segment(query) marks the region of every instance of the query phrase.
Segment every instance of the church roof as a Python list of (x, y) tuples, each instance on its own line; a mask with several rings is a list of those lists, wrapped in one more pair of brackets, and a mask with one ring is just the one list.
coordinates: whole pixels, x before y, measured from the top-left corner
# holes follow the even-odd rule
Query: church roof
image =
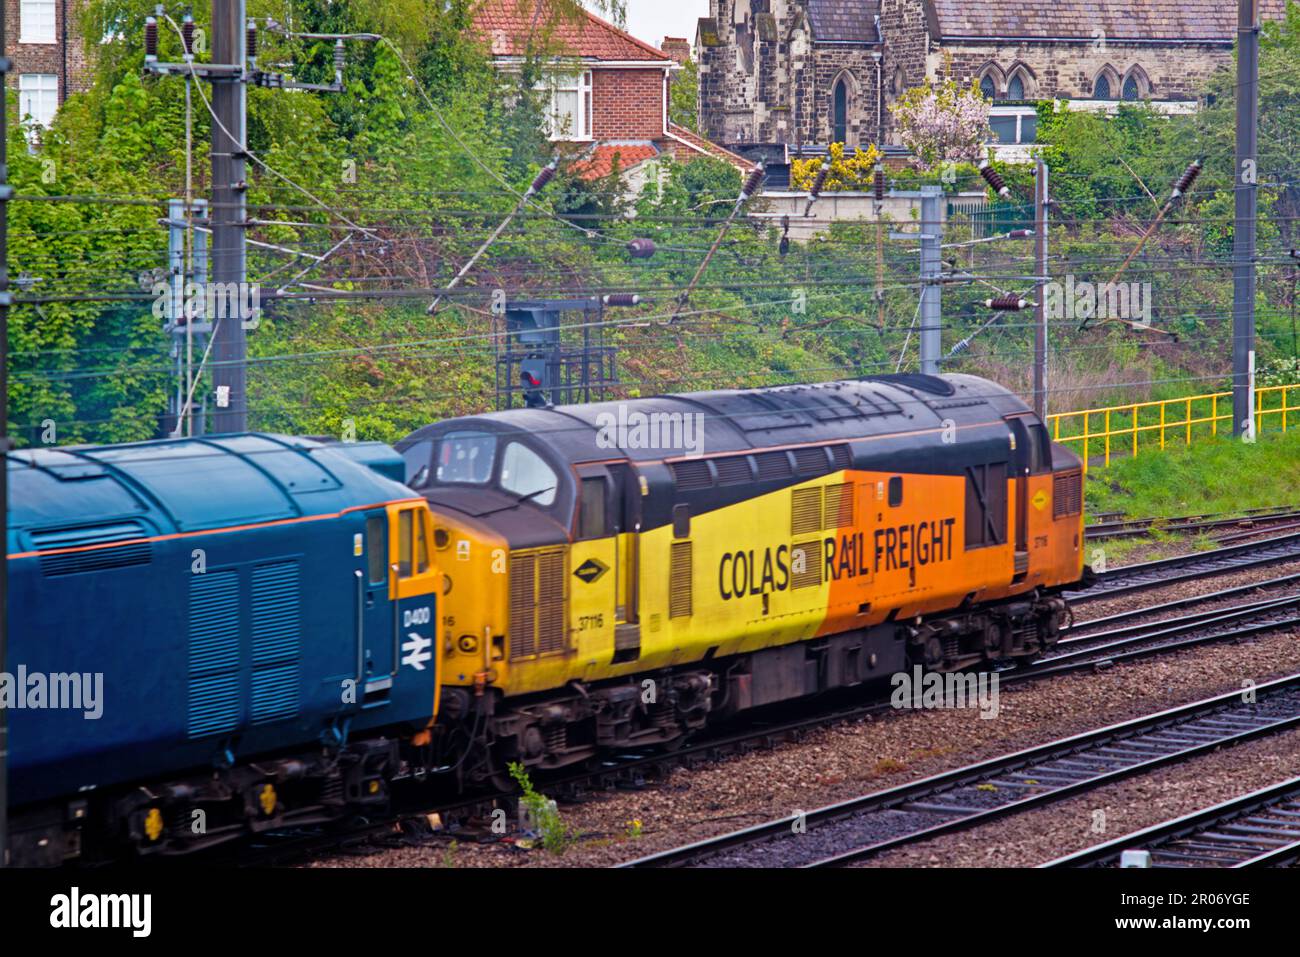
[[(1138, 41), (1187, 41), (1206, 40), (1232, 42), (1236, 34), (1237, 5), (1223, 0), (980, 0), (926, 0), (927, 12), (933, 12), (941, 38), (1078, 38)], [(1286, 0), (1260, 0), (1261, 17), (1266, 20), (1282, 18)], [(863, 0), (841, 0), (846, 5)]]
[(823, 42), (877, 43), (879, 39), (874, 22), (880, 7), (879, 0), (807, 0), (807, 14), (811, 24), (814, 41)]

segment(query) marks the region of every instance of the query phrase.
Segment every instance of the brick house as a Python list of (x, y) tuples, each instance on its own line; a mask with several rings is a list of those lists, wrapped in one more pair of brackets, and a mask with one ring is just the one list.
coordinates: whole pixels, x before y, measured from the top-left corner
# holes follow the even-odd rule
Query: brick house
[(3, 0), (5, 5), (6, 29), (5, 55), (11, 59), (13, 64), (9, 79), (18, 92), (20, 116), (27, 117), (30, 124), (47, 126), (68, 94), (85, 90), (90, 78), (79, 21), (80, 5), (78, 0)]
[[(994, 103), (991, 120), (996, 145), (1004, 152), (1034, 142), (1034, 102), (1059, 99), (1074, 109), (1114, 110), (1121, 100), (1144, 100), (1168, 112), (1195, 110), (1199, 90), (1213, 71), (1232, 62), (1236, 31), (1236, 4), (1226, 0), (710, 0), (710, 16), (699, 21), (696, 40), (700, 63), (700, 120), (702, 132), (723, 144), (895, 143), (888, 106), (899, 94), (927, 80), (941, 79), (949, 70), (961, 83), (976, 82)], [(1264, 19), (1281, 17), (1285, 0), (1259, 0)]]
[(487, 43), (496, 69), (519, 70), (539, 37), (549, 35), (550, 47), (557, 52), (545, 64), (546, 77), (541, 87), (547, 99), (547, 128), (552, 141), (570, 145), (581, 158), (574, 163), (581, 177), (591, 179), (608, 175), (617, 167), (632, 193), (658, 174), (662, 158), (668, 156), (684, 162), (706, 155), (724, 160), (746, 173), (753, 164), (668, 120), (669, 77), (680, 67), (672, 55), (637, 39), (595, 15), (584, 12), (577, 20), (561, 14), (545, 0), (485, 0), (474, 13), (474, 26)]

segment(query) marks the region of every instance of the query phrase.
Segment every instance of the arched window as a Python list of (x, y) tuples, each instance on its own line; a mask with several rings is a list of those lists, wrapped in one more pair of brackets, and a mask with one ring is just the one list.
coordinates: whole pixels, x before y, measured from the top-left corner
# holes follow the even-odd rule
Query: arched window
[(1122, 89), (1122, 99), (1126, 101), (1137, 101), (1140, 97), (1140, 88), (1137, 78), (1130, 74), (1124, 81)]
[(1025, 83), (1022, 75), (1018, 73), (1011, 80), (1008, 85), (1007, 92), (1007, 99), (1015, 101), (1020, 101), (1025, 99)]
[(1112, 97), (1110, 81), (1108, 75), (1102, 74), (1096, 80), (1094, 87), (1093, 95), (1094, 99), (1103, 100), (1108, 100)]
[(832, 119), (833, 133), (832, 138), (833, 142), (847, 143), (848, 117), (848, 87), (845, 78), (841, 77), (835, 85), (833, 90)]
[(983, 96), (990, 100), (996, 99), (997, 95), (996, 83), (990, 74), (985, 74), (980, 81), (980, 90)]

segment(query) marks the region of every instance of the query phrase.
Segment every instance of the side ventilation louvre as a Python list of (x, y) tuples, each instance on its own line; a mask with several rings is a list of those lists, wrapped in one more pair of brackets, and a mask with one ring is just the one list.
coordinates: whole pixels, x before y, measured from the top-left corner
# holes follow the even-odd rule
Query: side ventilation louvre
[(842, 444), (829, 447), (833, 470), (839, 470), (851, 468), (852, 463), (852, 458), (848, 446)]
[(730, 486), (746, 484), (752, 481), (752, 477), (748, 456), (741, 455), (715, 459), (714, 464), (718, 477), (718, 485), (723, 486)]
[(671, 547), (670, 566), (670, 580), (669, 615), (671, 619), (691, 616), (693, 612), (692, 579), (692, 542), (674, 542)]
[(757, 453), (754, 457), (756, 461), (758, 479), (762, 481), (783, 479), (791, 477), (793, 473), (788, 454), (782, 451)]
[(821, 542), (817, 540), (794, 543), (791, 548), (791, 588), (796, 589), (819, 586), (822, 582)]
[(563, 653), (567, 647), (567, 629), (565, 609), (565, 552), (562, 548), (511, 556), (510, 565), (510, 659), (515, 660), (541, 654)]
[(674, 476), (675, 483), (678, 490), (686, 491), (710, 488), (713, 484), (708, 462), (703, 460), (687, 460), (669, 464)]
[(826, 450), (823, 446), (796, 448), (794, 454), (798, 474), (810, 476), (826, 474), (829, 470), (829, 462)]
[(822, 527), (822, 488), (795, 488), (792, 493), (791, 526), (791, 536), (798, 536), (820, 531)]
[(1053, 504), (1053, 513), (1055, 518), (1079, 514), (1082, 509), (1082, 472), (1077, 472), (1054, 475)]
[(536, 653), (535, 602), (535, 557), (531, 554), (510, 557), (510, 656), (512, 660), (531, 656)]
[(825, 488), (824, 518), (823, 529), (834, 529), (852, 526), (854, 522), (854, 483), (843, 483)]
[(188, 735), (194, 738), (235, 730), (239, 720), (239, 646), (240, 628), (239, 577), (235, 570), (227, 570), (191, 576), (188, 678)]
[[(134, 541), (133, 543), (111, 547), (100, 547), (40, 556), (39, 562), (43, 574), (50, 577), (148, 564), (152, 557), (152, 545), (147, 541)], [(140, 523), (125, 522), (116, 524), (54, 532), (37, 533), (32, 536), (35, 549), (39, 551), (100, 546), (146, 538), (148, 533)]]
[(299, 712), (299, 690), (298, 681), (301, 638), (300, 574), (297, 561), (286, 561), (254, 567), (252, 574), (251, 624), (252, 628), (252, 659), (251, 718), (255, 724), (291, 717)]
[(538, 622), (539, 654), (559, 653), (565, 649), (566, 621), (564, 603), (564, 593), (565, 577), (564, 573), (565, 557), (562, 550), (554, 550), (538, 555), (538, 600), (537, 604)]

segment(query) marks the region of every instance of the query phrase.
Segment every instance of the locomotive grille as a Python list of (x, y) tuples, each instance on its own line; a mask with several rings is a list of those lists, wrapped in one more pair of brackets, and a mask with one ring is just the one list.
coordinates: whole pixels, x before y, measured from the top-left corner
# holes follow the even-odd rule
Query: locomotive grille
[(820, 531), (822, 527), (822, 488), (810, 488), (796, 489), (792, 491), (791, 533), (794, 537)]
[(515, 660), (542, 654), (562, 653), (567, 647), (567, 630), (565, 602), (565, 550), (561, 548), (512, 556), (510, 566), (510, 659)]
[(671, 463), (670, 467), (673, 473), (677, 490), (697, 490), (712, 487), (712, 479), (707, 461), (701, 460), (688, 460)]
[[(822, 563), (820, 559), (820, 541), (795, 542), (791, 547), (791, 589), (819, 586), (822, 582)], [(801, 565), (802, 571), (796, 570)]]
[(539, 654), (545, 654), (564, 651), (566, 626), (564, 603), (564, 552), (552, 551), (538, 555), (538, 600), (537, 604), (538, 622)]
[(191, 576), (188, 682), (188, 735), (192, 738), (234, 730), (238, 722), (240, 708), (239, 687), (240, 637), (239, 576), (233, 569)]
[(1053, 503), (1053, 512), (1054, 518), (1080, 514), (1082, 507), (1082, 472), (1072, 472), (1066, 474), (1054, 476)]
[[(148, 564), (152, 557), (151, 544), (145, 540), (126, 545), (40, 556), (40, 566), (43, 574), (49, 577)], [(33, 535), (33, 544), (37, 550), (71, 548), (90, 545), (102, 545), (112, 542), (146, 538), (147, 532), (142, 524), (130, 522), (61, 532), (48, 532)]]
[(831, 529), (847, 527), (854, 524), (854, 485), (850, 482), (827, 487), (825, 493), (824, 528)]
[(254, 567), (251, 580), (252, 656), (251, 717), (255, 724), (294, 716), (299, 710), (298, 666), (301, 634), (300, 579), (298, 561), (285, 561)]
[(718, 477), (718, 485), (723, 486), (746, 484), (752, 480), (748, 456), (741, 455), (715, 459), (714, 463)]
[(787, 453), (778, 451), (760, 453), (754, 456), (757, 466), (759, 480), (772, 480), (789, 478), (794, 474)]
[(512, 556), (510, 564), (510, 622), (511, 660), (535, 655), (535, 614), (536, 610), (535, 593), (535, 557), (530, 555)]
[(797, 470), (801, 475), (812, 475), (825, 474), (829, 469), (826, 449), (820, 446), (794, 449), (794, 454)]
[(669, 614), (670, 618), (688, 617), (693, 613), (692, 584), (692, 543), (688, 541), (672, 543), (670, 561), (670, 579)]

